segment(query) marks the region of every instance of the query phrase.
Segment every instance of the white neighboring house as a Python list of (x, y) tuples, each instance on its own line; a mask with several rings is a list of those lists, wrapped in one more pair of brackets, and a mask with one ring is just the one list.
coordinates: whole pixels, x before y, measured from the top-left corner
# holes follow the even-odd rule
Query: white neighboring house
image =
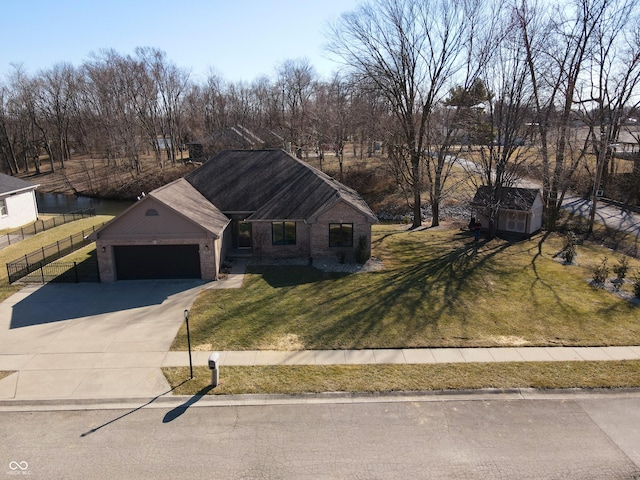
[(0, 230), (15, 228), (34, 222), (38, 219), (38, 211), (35, 193), (35, 189), (40, 185), (33, 184), (27, 181), (0, 173)]

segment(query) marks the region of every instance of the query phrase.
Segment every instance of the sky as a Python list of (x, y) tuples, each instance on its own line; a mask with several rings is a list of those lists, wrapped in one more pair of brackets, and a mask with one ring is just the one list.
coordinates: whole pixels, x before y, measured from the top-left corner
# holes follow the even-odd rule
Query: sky
[(15, 70), (12, 64), (21, 65), (30, 75), (52, 67), (57, 63), (63, 62), (78, 66), (103, 49), (113, 49), (123, 55), (134, 55), (135, 47), (154, 47), (166, 52), (168, 60), (190, 71), (195, 81), (204, 81), (212, 71), (230, 82), (249, 82), (261, 76), (273, 77), (278, 66), (287, 60), (307, 59), (321, 77), (328, 79), (341, 65), (329, 59), (324, 47), (327, 42), (326, 30), (328, 22), (355, 8), (361, 0), (100, 0), (0, 0), (0, 14), (3, 19), (0, 29), (0, 81)]

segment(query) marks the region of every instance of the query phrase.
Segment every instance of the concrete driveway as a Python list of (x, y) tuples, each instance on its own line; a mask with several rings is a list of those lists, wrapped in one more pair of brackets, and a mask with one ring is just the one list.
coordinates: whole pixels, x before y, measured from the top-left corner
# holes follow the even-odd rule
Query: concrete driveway
[(0, 370), (17, 372), (0, 381), (0, 399), (46, 399), (119, 398), (147, 397), (167, 392), (169, 387), (160, 370), (174, 337), (184, 321), (183, 311), (190, 307), (205, 283), (198, 280), (159, 280), (155, 281), (123, 281), (110, 284), (51, 284), (27, 287), (0, 304)]

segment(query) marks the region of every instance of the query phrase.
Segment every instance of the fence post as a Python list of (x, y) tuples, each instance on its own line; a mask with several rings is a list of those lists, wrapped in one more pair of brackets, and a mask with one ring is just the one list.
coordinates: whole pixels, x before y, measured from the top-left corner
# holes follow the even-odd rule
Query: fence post
[(60, 250), (59, 241), (56, 241), (57, 249), (58, 253), (58, 257), (62, 256), (61, 255)]
[(43, 267), (43, 263), (41, 261), (40, 268), (41, 274), (42, 284), (45, 284), (45, 280)]
[(74, 269), (75, 279), (75, 283), (79, 283), (79, 278), (77, 266), (77, 262), (74, 261)]

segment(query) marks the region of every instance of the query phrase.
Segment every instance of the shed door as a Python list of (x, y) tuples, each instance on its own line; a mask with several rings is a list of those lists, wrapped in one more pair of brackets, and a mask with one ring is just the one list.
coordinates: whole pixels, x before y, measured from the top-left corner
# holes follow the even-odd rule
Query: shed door
[(199, 250), (199, 245), (155, 245), (151, 246), (115, 246), (114, 251), (117, 279), (122, 280), (145, 279), (168, 279), (201, 278)]
[(525, 233), (526, 229), (526, 213), (521, 211), (509, 211), (507, 221), (507, 230), (512, 232)]

